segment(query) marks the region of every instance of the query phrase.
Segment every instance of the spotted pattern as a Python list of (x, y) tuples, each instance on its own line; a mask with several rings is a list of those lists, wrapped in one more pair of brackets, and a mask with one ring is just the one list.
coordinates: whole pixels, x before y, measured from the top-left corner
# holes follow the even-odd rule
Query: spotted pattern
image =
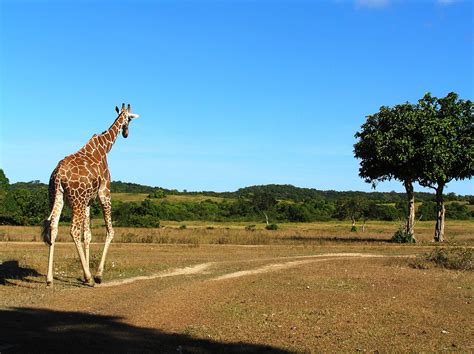
[[(84, 271), (85, 283), (93, 284), (89, 266), (89, 247), (91, 239), (90, 222), (90, 205), (98, 197), (102, 208), (107, 231), (107, 235), (103, 253), (96, 277), (96, 281), (100, 282), (103, 272), (106, 254), (110, 243), (114, 236), (111, 215), (110, 174), (107, 162), (107, 154), (111, 149), (121, 130), (124, 137), (128, 137), (128, 125), (131, 119), (130, 104), (127, 109), (123, 103), (120, 111), (116, 108), (118, 116), (114, 122), (108, 130), (99, 135), (95, 135), (77, 152), (64, 158), (58, 164), (51, 176), (49, 184), (49, 194), (51, 209), (51, 213), (48, 219), (50, 223), (49, 230), (50, 253), (48, 266), (47, 283), (51, 286), (53, 279), (52, 267), (55, 241), (57, 236), (59, 219), (65, 201), (71, 206), (72, 215), (71, 235), (76, 245)], [(81, 237), (82, 231), (84, 236), (84, 251), (81, 244)]]

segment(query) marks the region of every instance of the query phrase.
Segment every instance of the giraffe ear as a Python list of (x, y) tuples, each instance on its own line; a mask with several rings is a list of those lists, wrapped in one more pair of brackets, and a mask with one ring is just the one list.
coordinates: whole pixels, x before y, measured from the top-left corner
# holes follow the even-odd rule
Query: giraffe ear
[(117, 105), (115, 108), (115, 109), (117, 113), (119, 113), (119, 109)]

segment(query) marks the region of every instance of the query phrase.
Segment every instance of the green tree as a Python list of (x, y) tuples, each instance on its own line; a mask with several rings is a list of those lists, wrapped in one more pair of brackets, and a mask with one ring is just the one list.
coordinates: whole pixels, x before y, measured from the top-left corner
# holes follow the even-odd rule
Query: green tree
[(359, 176), (375, 188), (378, 182), (394, 179), (401, 181), (405, 188), (408, 200), (408, 209), (406, 225), (406, 232), (414, 237), (415, 201), (413, 184), (419, 176), (419, 156), (417, 148), (417, 111), (415, 106), (409, 103), (389, 107), (383, 106), (377, 113), (368, 116), (366, 121), (355, 135), (358, 140), (354, 146), (354, 156), (360, 160)]
[(428, 93), (418, 102), (418, 112), (419, 150), (422, 155), (420, 159), (421, 170), (418, 180), (422, 186), (433, 188), (436, 192), (436, 222), (434, 240), (440, 242), (444, 241), (445, 216), (446, 212), (444, 204), (443, 194), (445, 186), (452, 180), (470, 179), (474, 174), (474, 106), (472, 102), (459, 99), (457, 94), (452, 92), (443, 98), (437, 98)]
[(275, 199), (271, 193), (264, 191), (257, 191), (251, 196), (251, 201), (256, 211), (262, 213), (265, 217), (267, 226), (269, 223), (268, 212), (277, 204), (277, 200)]
[(4, 191), (8, 189), (9, 184), (9, 180), (6, 176), (3, 170), (4, 169), (0, 169), (0, 190)]
[(351, 231), (357, 231), (356, 223), (359, 219), (364, 218), (367, 214), (368, 209), (368, 205), (367, 201), (361, 198), (355, 197), (353, 198), (338, 201), (336, 208), (337, 212), (337, 217), (342, 220), (345, 219), (350, 219), (352, 223)]

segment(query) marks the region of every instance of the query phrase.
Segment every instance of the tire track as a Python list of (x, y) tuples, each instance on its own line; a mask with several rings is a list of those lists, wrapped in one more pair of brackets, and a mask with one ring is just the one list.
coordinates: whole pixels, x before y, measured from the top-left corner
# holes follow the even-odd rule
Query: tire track
[(100, 284), (96, 284), (96, 287), (110, 287), (128, 284), (141, 280), (148, 280), (153, 279), (170, 277), (184, 275), (202, 274), (205, 270), (209, 268), (215, 262), (209, 262), (207, 263), (203, 263), (188, 267), (180, 268), (175, 269), (171, 271), (166, 271), (151, 275), (147, 276), (139, 276), (121, 280), (116, 280), (105, 283)]
[[(324, 254), (297, 256), (290, 256), (262, 259), (262, 261), (266, 261), (288, 259), (298, 259), (292, 261), (268, 264), (257, 268), (229, 273), (209, 279), (207, 281), (217, 281), (237, 278), (257, 274), (261, 274), (290, 268), (305, 264), (324, 261), (328, 261), (334, 259), (365, 258), (380, 258), (399, 257), (373, 254), (357, 253), (326, 253)], [(202, 274), (207, 271), (211, 266), (222, 263), (229, 263), (229, 261), (211, 262), (203, 263), (192, 266), (170, 270), (146, 276), (139, 276), (121, 280), (114, 280), (106, 283), (96, 284), (96, 287), (111, 287), (129, 284), (143, 280), (149, 280), (177, 276)], [(249, 260), (245, 260), (242, 262), (253, 261), (259, 261), (259, 259), (253, 259)]]
[(282, 263), (276, 263), (263, 266), (258, 268), (230, 273), (209, 280), (215, 281), (231, 279), (245, 276), (266, 273), (286, 269), (293, 267), (310, 263), (325, 261), (333, 259), (358, 258), (385, 258), (390, 256), (379, 255), (358, 253), (329, 253), (327, 254), (314, 255), (304, 256), (298, 256), (293, 258), (307, 258), (303, 260), (293, 261)]

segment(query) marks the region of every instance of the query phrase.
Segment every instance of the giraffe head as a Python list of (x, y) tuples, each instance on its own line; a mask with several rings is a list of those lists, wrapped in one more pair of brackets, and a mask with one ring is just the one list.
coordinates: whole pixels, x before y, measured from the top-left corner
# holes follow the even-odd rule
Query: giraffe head
[(124, 103), (122, 103), (122, 107), (120, 111), (116, 105), (116, 111), (119, 115), (117, 119), (121, 118), (123, 123), (122, 126), (122, 134), (124, 138), (128, 138), (128, 126), (131, 120), (139, 117), (139, 115), (137, 114), (131, 113), (131, 108), (129, 103), (126, 109)]

